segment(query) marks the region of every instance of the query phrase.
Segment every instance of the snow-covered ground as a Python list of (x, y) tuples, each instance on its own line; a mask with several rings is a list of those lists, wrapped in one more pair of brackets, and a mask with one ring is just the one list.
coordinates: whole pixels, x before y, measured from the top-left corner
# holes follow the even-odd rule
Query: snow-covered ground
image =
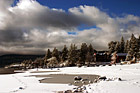
[[(60, 91), (65, 90), (72, 89), (76, 86), (72, 86), (65, 84), (47, 84), (39, 83), (39, 80), (43, 78), (38, 78), (31, 76), (33, 77), (29, 77), (27, 76), (34, 75), (39, 75), (56, 74), (60, 73), (63, 74), (94, 74), (102, 76), (106, 76), (108, 78), (120, 78), (123, 80), (121, 81), (116, 80), (110, 81), (103, 81), (89, 85), (86, 86), (86, 91), (88, 91), (88, 93), (139, 93), (140, 91), (140, 63), (136, 63), (138, 64), (124, 65), (122, 65), (98, 67), (82, 67), (80, 68), (76, 67), (72, 67), (60, 68), (60, 72), (56, 72), (40, 73), (31, 73), (29, 72), (34, 71), (37, 69), (33, 69), (25, 72), (26, 73), (21, 73), (6, 75), (0, 75), (0, 93), (55, 93), (56, 91)], [(53, 71), (49, 69), (48, 69), (39, 69), (39, 71)], [(53, 69), (55, 72), (57, 69)]]

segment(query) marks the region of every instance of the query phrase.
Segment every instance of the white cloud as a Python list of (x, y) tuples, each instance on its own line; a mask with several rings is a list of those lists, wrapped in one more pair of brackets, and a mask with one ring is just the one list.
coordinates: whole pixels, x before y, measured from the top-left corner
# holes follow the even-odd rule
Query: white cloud
[[(14, 52), (18, 51), (18, 53), (40, 53), (48, 48), (52, 48), (55, 47), (62, 48), (64, 44), (69, 45), (72, 43), (79, 45), (84, 42), (93, 44), (94, 48), (97, 49), (107, 49), (107, 43), (112, 40), (118, 40), (123, 35), (127, 40), (133, 32), (135, 34), (138, 36), (140, 33), (140, 17), (132, 15), (127, 15), (123, 17), (119, 17), (113, 18), (111, 17), (106, 13), (93, 6), (82, 6), (71, 8), (66, 13), (64, 10), (60, 9), (50, 9), (49, 7), (41, 5), (36, 1), (34, 0), (20, 0), (20, 1), (16, 6), (12, 7), (11, 8), (12, 0), (0, 0), (0, 14), (1, 12), (0, 19), (0, 48), (1, 52)], [(78, 31), (77, 27), (83, 24), (89, 26), (95, 26), (101, 29), (93, 28), (87, 29), (83, 29), (83, 31)], [(78, 33), (75, 35), (70, 35), (66, 33), (70, 31), (72, 31)]]

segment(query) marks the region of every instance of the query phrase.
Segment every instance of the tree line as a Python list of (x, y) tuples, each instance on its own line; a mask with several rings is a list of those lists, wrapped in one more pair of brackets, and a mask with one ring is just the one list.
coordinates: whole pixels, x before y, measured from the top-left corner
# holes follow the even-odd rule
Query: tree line
[(44, 58), (44, 61), (47, 62), (47, 58), (48, 59), (52, 57), (57, 57), (55, 58), (59, 61), (57, 62), (63, 62), (68, 61), (70, 65), (75, 65), (75, 63), (78, 63), (83, 64), (87, 61), (91, 62), (92, 60), (93, 62), (93, 54), (97, 52), (90, 43), (89, 47), (86, 43), (82, 43), (81, 47), (79, 50), (75, 44), (71, 44), (69, 50), (68, 48), (65, 44), (62, 50), (63, 51), (58, 51), (57, 47), (56, 49), (55, 47), (51, 53), (50, 49), (48, 49), (46, 54)]
[(41, 58), (37, 58), (37, 59), (33, 61), (29, 60), (25, 60), (21, 63), (25, 63), (24, 64), (29, 66), (30, 65), (33, 63), (37, 63), (38, 65), (43, 67), (44, 65), (48, 64), (49, 61), (47, 60), (53, 57), (55, 57), (59, 65), (59, 63), (62, 63), (67, 61), (70, 67), (71, 66), (75, 66), (77, 64), (82, 64), (84, 65), (86, 61), (88, 62), (92, 62), (94, 59), (93, 54), (97, 52), (90, 43), (90, 45), (85, 44), (87, 43), (82, 43), (80, 48), (79, 50), (75, 44), (71, 44), (69, 48), (65, 45), (64, 46), (62, 50), (60, 52), (56, 47), (51, 51), (52, 50), (48, 49), (45, 55), (45, 57)]
[(130, 59), (134, 57), (132, 56), (140, 57), (140, 35), (139, 38), (137, 38), (133, 35), (135, 34), (132, 34), (130, 40), (127, 40), (126, 43), (123, 37), (121, 37), (121, 41), (112, 41), (108, 43), (109, 52), (110, 54), (114, 52), (121, 53), (128, 53), (128, 54), (130, 57), (131, 58), (126, 60), (130, 60)]

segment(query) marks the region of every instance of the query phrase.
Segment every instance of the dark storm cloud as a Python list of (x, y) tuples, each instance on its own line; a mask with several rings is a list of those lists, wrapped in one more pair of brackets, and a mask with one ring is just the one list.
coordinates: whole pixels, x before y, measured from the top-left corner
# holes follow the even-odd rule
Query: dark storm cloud
[(16, 29), (17, 30), (12, 29), (14, 30), (10, 29), (6, 29), (4, 30), (0, 30), (0, 41), (3, 42), (8, 42), (6, 43), (11, 42), (16, 42), (24, 40), (23, 35), (23, 34), (20, 30)]

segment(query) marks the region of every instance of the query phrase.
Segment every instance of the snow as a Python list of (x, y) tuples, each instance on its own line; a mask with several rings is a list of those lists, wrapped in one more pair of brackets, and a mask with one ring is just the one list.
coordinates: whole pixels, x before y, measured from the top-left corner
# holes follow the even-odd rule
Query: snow
[[(39, 79), (40, 80), (44, 78), (40, 78), (32, 76), (30, 75), (39, 75), (58, 74), (94, 74), (102, 76), (106, 76), (108, 78), (112, 79), (112, 81), (100, 81), (100, 82), (88, 85), (86, 85), (86, 89), (85, 92), (88, 91), (88, 93), (129, 93), (139, 93), (140, 89), (140, 63), (136, 63), (138, 64), (124, 65), (103, 66), (97, 67), (80, 67), (82, 68), (74, 67), (70, 67), (60, 68), (59, 72), (32, 73), (29, 72), (36, 71), (36, 69), (34, 69), (24, 72), (26, 73), (21, 73), (5, 75), (0, 75), (0, 93), (41, 93), (54, 93), (58, 91), (68, 90), (69, 89), (73, 89), (75, 86), (70, 85), (66, 84), (49, 84), (39, 83)], [(54, 70), (48, 69), (37, 69), (40, 71), (57, 71), (57, 69), (52, 69)], [(123, 81), (118, 81), (118, 80), (114, 78), (121, 78), (122, 80)]]
[(17, 78), (13, 75), (0, 75), (0, 84), (1, 82), (0, 87), (0, 93), (4, 93), (11, 92), (18, 90), (18, 87), (21, 87), (19, 86), (24, 87), (25, 86), (23, 82), (20, 82), (20, 79)]

